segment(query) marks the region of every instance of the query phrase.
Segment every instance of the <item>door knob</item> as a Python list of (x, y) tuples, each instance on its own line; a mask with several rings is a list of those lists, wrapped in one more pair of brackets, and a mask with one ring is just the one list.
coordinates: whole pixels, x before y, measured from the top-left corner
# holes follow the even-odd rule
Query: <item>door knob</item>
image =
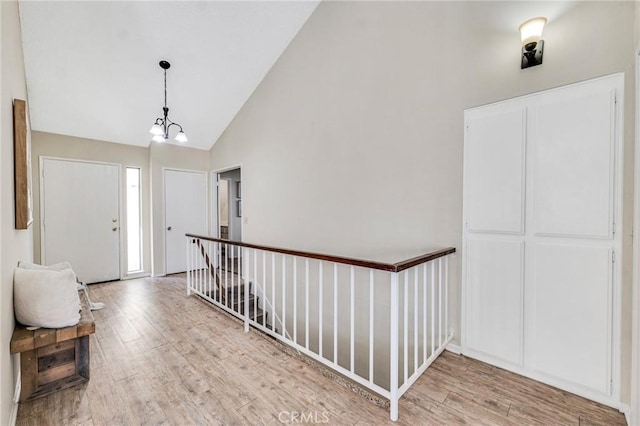
[(112, 230), (113, 232), (114, 230), (114, 232), (118, 230), (118, 228), (117, 227), (113, 227)]
[(113, 218), (112, 221), (113, 222), (115, 222), (113, 223), (117, 222), (117, 218)]
[(166, 228), (168, 229), (166, 230), (171, 231), (172, 229), (172, 227), (170, 226)]

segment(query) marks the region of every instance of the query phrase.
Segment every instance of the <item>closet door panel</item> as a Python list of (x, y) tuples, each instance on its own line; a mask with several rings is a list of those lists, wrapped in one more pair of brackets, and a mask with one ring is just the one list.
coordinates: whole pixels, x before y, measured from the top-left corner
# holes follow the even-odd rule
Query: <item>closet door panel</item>
[(550, 100), (538, 105), (535, 112), (533, 137), (534, 157), (533, 173), (534, 183), (534, 214), (536, 235), (568, 236), (586, 238), (612, 238), (614, 179), (614, 98), (610, 90), (582, 93), (590, 88), (572, 88), (576, 93), (549, 96)]
[(474, 238), (466, 241), (466, 347), (520, 366), (522, 359), (522, 330), (523, 312), (522, 308), (524, 243), (516, 241), (487, 240)]
[(488, 113), (471, 113), (466, 117), (467, 133), (465, 141), (465, 202), (467, 230), (471, 232), (489, 232), (522, 234), (524, 230), (524, 186), (525, 108), (509, 106), (507, 108), (501, 107)]
[(612, 253), (610, 248), (600, 247), (537, 243), (534, 250), (534, 279), (532, 287), (533, 339), (532, 343), (534, 370), (603, 393), (609, 393), (612, 316)]

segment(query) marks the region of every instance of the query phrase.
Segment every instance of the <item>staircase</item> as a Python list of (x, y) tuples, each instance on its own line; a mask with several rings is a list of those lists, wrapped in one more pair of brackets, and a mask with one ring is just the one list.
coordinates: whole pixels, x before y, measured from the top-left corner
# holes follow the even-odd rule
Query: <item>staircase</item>
[[(245, 292), (245, 282), (237, 273), (233, 274), (228, 270), (226, 271), (220, 267), (217, 268), (211, 263), (209, 255), (200, 241), (193, 241), (198, 247), (204, 259), (206, 268), (210, 273), (215, 285), (211, 290), (203, 292), (206, 296), (219, 302), (228, 308), (237, 313), (244, 316), (245, 308), (244, 300)], [(260, 298), (254, 292), (253, 283), (249, 281), (249, 312), (250, 318), (260, 324), (264, 323), (267, 328), (271, 327), (268, 321), (268, 313), (258, 306), (260, 306)]]
[[(242, 282), (233, 286), (231, 286), (229, 282), (227, 288), (222, 284), (219, 288), (212, 291), (213, 294), (205, 293), (206, 294), (213, 299), (218, 300), (224, 305), (233, 311), (243, 315), (245, 311), (244, 296), (245, 290), (245, 286), (244, 282)], [(266, 325), (268, 313), (264, 312), (262, 308), (259, 307), (260, 298), (253, 291), (253, 283), (249, 281), (249, 313), (251, 318), (262, 325), (263, 315)], [(216, 274), (224, 275), (224, 270), (217, 269)], [(221, 295), (221, 299), (218, 299), (218, 295), (216, 293), (219, 291)]]

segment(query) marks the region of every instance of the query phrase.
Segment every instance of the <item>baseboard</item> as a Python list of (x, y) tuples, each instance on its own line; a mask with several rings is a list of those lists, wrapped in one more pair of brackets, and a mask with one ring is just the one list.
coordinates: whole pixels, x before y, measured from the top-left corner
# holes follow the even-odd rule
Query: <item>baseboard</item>
[(18, 403), (20, 398), (21, 388), (21, 371), (18, 371), (18, 372), (14, 389), (14, 395), (13, 402)]
[(14, 426), (16, 425), (18, 409), (19, 404), (15, 402), (12, 401), (12, 408), (10, 416), (8, 425), (10, 426)]
[(568, 392), (607, 406), (623, 412), (624, 404), (620, 401), (609, 395), (568, 382), (558, 378), (535, 371), (513, 363), (473, 349), (465, 348), (463, 355), (531, 379)]
[(20, 397), (21, 387), (21, 372), (19, 371), (17, 375), (16, 382), (14, 390), (14, 398), (13, 396), (11, 411), (8, 426), (15, 426), (17, 419), (18, 409), (19, 405), (18, 402)]
[(122, 280), (127, 280), (140, 278), (144, 278), (152, 276), (150, 273), (146, 272), (137, 272), (139, 273), (128, 274), (124, 275), (121, 279)]
[(619, 411), (625, 415), (625, 420), (626, 418), (627, 425), (631, 426), (631, 410), (629, 405), (625, 404), (620, 404)]
[(450, 343), (444, 348), (448, 351), (456, 354), (459, 355), (462, 353), (462, 350), (460, 346)]

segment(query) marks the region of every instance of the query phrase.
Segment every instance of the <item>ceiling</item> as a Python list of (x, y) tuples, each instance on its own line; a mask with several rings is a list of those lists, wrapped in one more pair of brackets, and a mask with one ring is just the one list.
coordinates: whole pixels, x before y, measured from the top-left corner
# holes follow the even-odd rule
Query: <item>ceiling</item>
[(182, 126), (189, 139), (185, 146), (206, 150), (210, 149), (315, 9), (320, 1), (108, 1), (23, 1), (20, 9), (31, 124), (33, 130), (146, 147), (150, 142), (149, 128), (162, 113), (163, 99), (163, 71), (157, 63), (164, 59), (172, 64), (167, 74), (169, 118)]

